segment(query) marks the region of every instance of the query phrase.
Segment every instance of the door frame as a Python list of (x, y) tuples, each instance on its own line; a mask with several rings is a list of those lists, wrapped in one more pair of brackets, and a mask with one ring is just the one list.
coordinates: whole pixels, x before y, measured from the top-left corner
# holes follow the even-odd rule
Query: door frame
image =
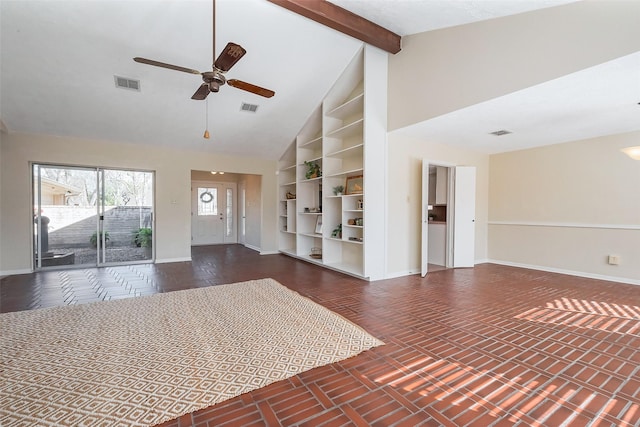
[(455, 207), (453, 202), (454, 198), (454, 175), (453, 171), (456, 165), (451, 163), (439, 161), (434, 161), (422, 158), (422, 187), (421, 210), (421, 276), (424, 277), (428, 272), (428, 225), (429, 187), (429, 166), (444, 167), (448, 169), (447, 178), (447, 208), (446, 231), (446, 240), (445, 267), (450, 269), (453, 265), (453, 227), (451, 226), (454, 216), (453, 214)]
[[(445, 162), (422, 159), (422, 166), (421, 232), (421, 276), (425, 277), (428, 272), (428, 238), (429, 166), (436, 166), (448, 168), (447, 179), (448, 184), (447, 193), (446, 249), (445, 256), (445, 268), (466, 267), (473, 267), (474, 263), (475, 243), (475, 214), (476, 166), (460, 166)], [(471, 235), (473, 245), (465, 251), (460, 250), (465, 247), (461, 243), (460, 231), (468, 230), (470, 224), (464, 224), (461, 220), (470, 220), (473, 231)], [(472, 176), (473, 187), (470, 194), (461, 194), (461, 191), (456, 191), (457, 186), (464, 189), (464, 186), (458, 186), (458, 175), (463, 176), (463, 173), (467, 179)], [(466, 212), (460, 202), (463, 196), (473, 197), (473, 218), (463, 217)], [(456, 259), (456, 255), (463, 255), (465, 259)], [(456, 250), (456, 241), (459, 245)]]
[[(156, 175), (155, 170), (150, 170), (131, 168), (106, 167), (102, 166), (29, 161), (30, 198), (29, 215), (34, 216), (35, 186), (38, 186), (37, 208), (42, 209), (41, 174), (38, 174), (38, 180), (34, 179), (35, 167), (77, 169), (95, 172), (96, 184), (96, 189), (98, 197), (95, 208), (96, 216), (96, 234), (99, 235), (104, 223), (100, 218), (104, 211), (104, 171), (109, 170), (149, 173), (152, 177), (151, 190), (151, 213), (152, 245), (151, 258), (143, 260), (133, 260), (118, 262), (104, 262), (105, 239), (97, 240), (96, 257), (95, 264), (77, 264), (48, 266), (42, 267), (42, 254), (38, 253), (35, 257), (36, 250), (42, 246), (41, 235), (41, 217), (39, 211), (37, 221), (30, 228), (30, 239), (31, 267), (32, 271), (38, 271), (72, 269), (79, 269), (91, 267), (144, 264), (155, 263), (156, 245), (156, 223), (155, 219), (156, 199)], [(38, 234), (37, 242), (33, 235), (37, 228)]]

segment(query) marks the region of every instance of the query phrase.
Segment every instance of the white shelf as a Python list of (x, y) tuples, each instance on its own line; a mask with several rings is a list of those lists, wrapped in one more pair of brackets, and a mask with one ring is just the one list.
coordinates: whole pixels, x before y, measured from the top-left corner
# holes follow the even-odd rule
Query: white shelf
[(296, 257), (307, 261), (312, 263), (320, 265), (324, 265), (322, 259), (312, 258), (311, 256), (307, 255), (296, 255)]
[(284, 167), (280, 169), (278, 169), (282, 172), (288, 171), (289, 170), (294, 169), (296, 168), (296, 164), (294, 163), (293, 165)]
[(308, 183), (318, 181), (322, 179), (322, 176), (320, 176), (320, 177), (308, 179), (304, 179), (300, 180), (300, 183)]
[(363, 273), (363, 269), (361, 265), (356, 265), (344, 263), (329, 263), (324, 265), (332, 269), (342, 271), (348, 274), (353, 275), (364, 278)]
[(363, 129), (363, 125), (364, 119), (359, 119), (355, 121), (330, 132), (327, 133), (327, 137), (336, 138), (347, 138), (358, 134), (362, 134)]
[(346, 177), (362, 175), (363, 173), (363, 169), (361, 168), (357, 168), (359, 169), (355, 169), (327, 175), (327, 177), (331, 178), (332, 177)]
[[(365, 69), (387, 70), (387, 56), (365, 45), (347, 67), (306, 122), (279, 163), (287, 174), (281, 176), (279, 183), (296, 179), (296, 187), (285, 187), (279, 194), (280, 199), (289, 191), (296, 193), (298, 202), (282, 204), (278, 213), (287, 213), (287, 229), (299, 231), (278, 233), (280, 247), (286, 248), (281, 252), (296, 258), (363, 279), (383, 278), (384, 266), (377, 261), (383, 257), (384, 248), (376, 230), (383, 228), (384, 195), (374, 189), (380, 182), (373, 174), (369, 178), (371, 187), (366, 193), (334, 195), (331, 188), (344, 183), (347, 178), (367, 175), (383, 169), (386, 161), (383, 153), (386, 134), (386, 124), (381, 119), (387, 110), (386, 97), (375, 91), (365, 93), (366, 88), (380, 87), (387, 83), (387, 72), (365, 73)], [(317, 162), (322, 168), (323, 176), (305, 179), (305, 162)], [(341, 237), (331, 237), (329, 226), (333, 226), (342, 222), (343, 230)], [(311, 249), (317, 247), (323, 249), (324, 260), (309, 257)], [(348, 219), (366, 217), (366, 225), (348, 226)], [(324, 234), (313, 233), (320, 217), (325, 224)], [(322, 207), (323, 212), (303, 212), (305, 207)], [(349, 241), (348, 237), (363, 238), (363, 241)], [(366, 196), (365, 209), (355, 209), (361, 206)], [(296, 163), (295, 170), (290, 163)]]
[(320, 147), (322, 143), (322, 135), (311, 140), (306, 142), (299, 145), (299, 148), (310, 149), (312, 149)]
[[(317, 157), (305, 160), (308, 162), (321, 162), (323, 158), (320, 156), (321, 157)], [(303, 168), (306, 167), (303, 160), (303, 162), (298, 165)]]
[(284, 186), (295, 185), (296, 183), (296, 181), (292, 181), (294, 182), (289, 182), (281, 184), (279, 185)]
[(358, 154), (358, 151), (362, 152), (364, 145), (363, 143), (352, 146), (330, 153), (326, 154), (326, 157), (339, 158), (344, 158), (354, 156)]
[(364, 93), (360, 93), (351, 99), (347, 100), (347, 101), (328, 112), (327, 115), (336, 118), (342, 118), (350, 116), (359, 113), (363, 112)]
[(312, 233), (305, 233), (301, 232), (297, 235), (304, 236), (314, 238), (321, 238), (323, 237), (322, 234)]
[(345, 239), (342, 239), (342, 242), (348, 243), (352, 244), (363, 245), (364, 242), (362, 241), (357, 241)]
[(280, 230), (282, 233), (293, 234), (293, 235), (298, 234), (294, 231), (282, 230)]

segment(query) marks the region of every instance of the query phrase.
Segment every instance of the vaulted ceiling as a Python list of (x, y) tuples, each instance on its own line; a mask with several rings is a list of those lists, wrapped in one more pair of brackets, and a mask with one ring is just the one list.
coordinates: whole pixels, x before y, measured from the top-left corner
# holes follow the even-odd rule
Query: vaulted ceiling
[[(201, 76), (135, 63), (132, 58), (138, 56), (202, 71), (210, 70), (212, 61), (212, 16), (210, 0), (177, 1), (165, 0), (93, 0), (89, 1), (3, 0), (0, 4), (0, 118), (10, 132), (38, 133), (101, 140), (168, 146), (274, 159), (279, 157), (361, 46), (360, 41), (264, 0), (218, 0), (216, 10), (216, 54), (230, 41), (241, 44), (248, 52), (226, 75), (274, 90), (274, 98), (265, 98), (226, 85), (203, 101), (192, 100), (191, 96), (202, 82)], [(331, 1), (401, 35), (406, 35), (563, 4), (571, 0), (476, 1), (408, 0)], [(488, 120), (497, 114), (522, 108), (521, 118), (530, 118), (543, 113), (526, 108), (542, 97), (552, 102), (556, 90), (551, 86), (515, 99), (505, 99), (496, 104), (488, 103), (428, 125), (418, 124), (408, 131), (416, 135), (447, 134), (454, 120)], [(114, 75), (140, 81), (140, 91), (116, 88)], [(257, 104), (257, 112), (241, 112), (242, 103)], [(577, 78), (577, 89), (594, 82)], [(212, 138), (202, 138), (207, 123)], [(536, 132), (534, 120), (529, 120), (532, 134)], [(571, 106), (558, 104), (558, 113)], [(629, 66), (638, 67), (637, 56)], [(462, 145), (464, 136), (455, 138)]]

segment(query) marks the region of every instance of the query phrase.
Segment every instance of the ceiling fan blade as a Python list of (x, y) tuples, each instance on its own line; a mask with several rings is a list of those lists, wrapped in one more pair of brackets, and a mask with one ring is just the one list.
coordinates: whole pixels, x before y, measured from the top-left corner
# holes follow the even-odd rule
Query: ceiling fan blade
[(206, 99), (206, 98), (210, 92), (209, 86), (207, 83), (203, 83), (192, 96), (191, 99), (198, 100), (202, 100)]
[(226, 46), (222, 52), (215, 61), (214, 67), (223, 72), (225, 72), (232, 68), (246, 53), (246, 50), (239, 45), (231, 42), (229, 42)]
[(202, 74), (196, 70), (183, 67), (170, 64), (157, 61), (139, 57), (132, 58), (137, 62), (150, 65), (165, 68), (183, 72), (194, 74)]
[(265, 97), (269, 98), (275, 95), (274, 91), (257, 86), (246, 82), (234, 79), (231, 79), (226, 82), (231, 86), (243, 90)]

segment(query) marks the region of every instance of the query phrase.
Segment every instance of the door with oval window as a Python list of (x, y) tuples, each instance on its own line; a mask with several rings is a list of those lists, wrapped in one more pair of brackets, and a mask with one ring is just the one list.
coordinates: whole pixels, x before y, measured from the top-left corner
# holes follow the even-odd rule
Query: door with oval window
[(205, 245), (237, 242), (234, 208), (235, 204), (235, 183), (192, 182), (192, 245)]

